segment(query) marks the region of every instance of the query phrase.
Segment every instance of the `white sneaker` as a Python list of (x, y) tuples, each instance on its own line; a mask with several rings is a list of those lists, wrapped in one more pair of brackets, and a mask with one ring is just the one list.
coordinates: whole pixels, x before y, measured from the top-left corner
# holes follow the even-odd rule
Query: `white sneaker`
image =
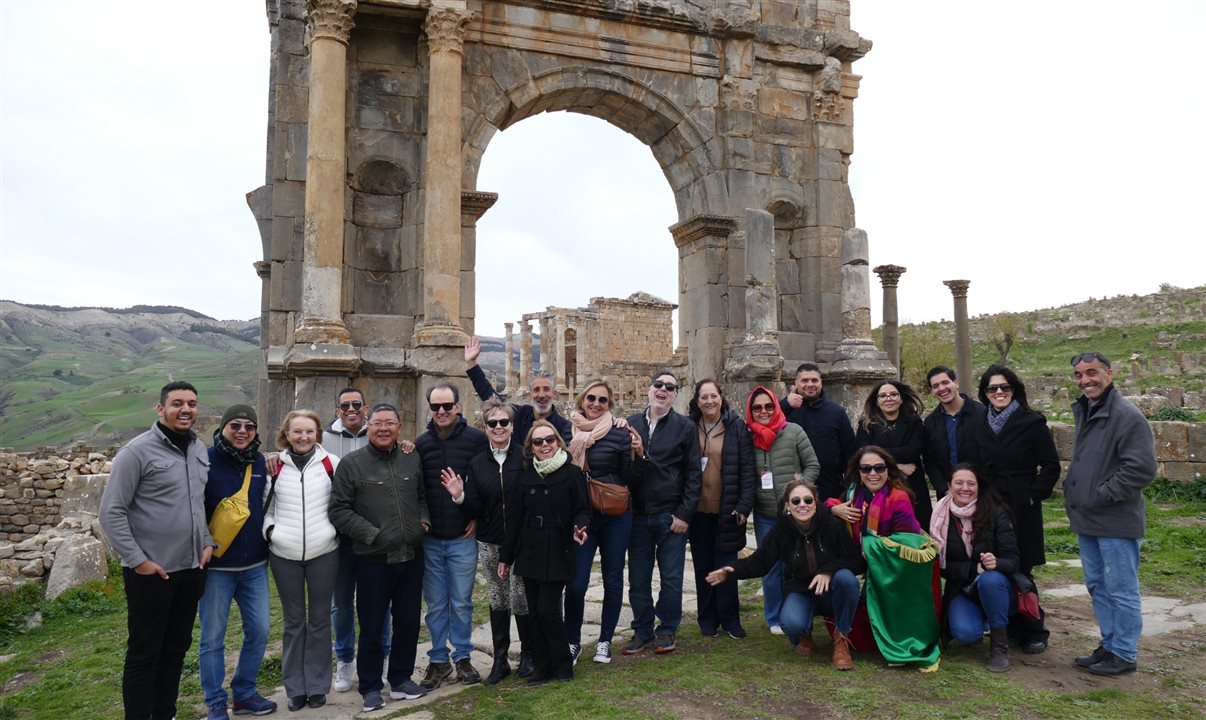
[(771, 634), (781, 636), (785, 634), (781, 626), (776, 625), (769, 628)]
[(355, 673), (355, 666), (353, 662), (347, 662), (337, 661), (337, 666), (334, 678), (333, 686), (335, 691), (340, 692), (348, 692), (351, 688)]
[(596, 647), (596, 651), (592, 660), (597, 663), (609, 664), (612, 660), (610, 641), (599, 641)]

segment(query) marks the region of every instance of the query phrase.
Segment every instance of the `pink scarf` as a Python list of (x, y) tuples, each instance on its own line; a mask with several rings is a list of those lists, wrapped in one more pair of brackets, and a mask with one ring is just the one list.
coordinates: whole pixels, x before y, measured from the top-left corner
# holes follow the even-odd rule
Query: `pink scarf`
[(594, 420), (588, 420), (580, 411), (575, 410), (570, 413), (570, 419), (573, 426), (572, 437), (569, 447), (573, 464), (587, 471), (586, 451), (599, 440), (610, 432), (614, 424), (614, 419), (612, 414), (609, 410)]
[(934, 509), (931, 520), (930, 529), (930, 534), (940, 548), (940, 568), (946, 568), (947, 549), (946, 544), (951, 516), (953, 515), (961, 520), (961, 537), (968, 558), (975, 559), (972, 554), (972, 540), (974, 532), (972, 520), (976, 509), (976, 500), (966, 506), (960, 507), (954, 504), (950, 495), (946, 495), (940, 500)]

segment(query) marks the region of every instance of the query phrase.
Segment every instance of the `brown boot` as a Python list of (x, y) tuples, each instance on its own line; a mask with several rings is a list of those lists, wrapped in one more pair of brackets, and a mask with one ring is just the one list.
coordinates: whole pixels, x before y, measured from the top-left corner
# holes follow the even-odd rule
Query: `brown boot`
[(805, 657), (811, 657), (814, 653), (816, 649), (815, 643), (810, 633), (801, 636), (795, 649), (796, 654)]
[(839, 632), (835, 632), (832, 659), (832, 665), (834, 669), (841, 671), (845, 671), (854, 669), (854, 663), (851, 652), (851, 646), (850, 641), (847, 635)]

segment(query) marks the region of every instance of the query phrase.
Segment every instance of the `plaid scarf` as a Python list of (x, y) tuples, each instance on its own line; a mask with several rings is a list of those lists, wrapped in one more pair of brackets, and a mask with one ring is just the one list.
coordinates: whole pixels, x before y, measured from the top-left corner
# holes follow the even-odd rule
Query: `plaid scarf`
[(254, 463), (258, 456), (258, 451), (260, 447), (260, 439), (258, 433), (246, 448), (241, 450), (237, 448), (221, 434), (221, 428), (214, 431), (213, 442), (214, 446), (221, 452), (231, 457), (240, 463), (245, 464)]
[(988, 412), (987, 418), (990, 428), (995, 435), (999, 435), (1010, 417), (1020, 406), (1017, 400), (1013, 400), (1006, 408), (998, 412), (990, 406)]

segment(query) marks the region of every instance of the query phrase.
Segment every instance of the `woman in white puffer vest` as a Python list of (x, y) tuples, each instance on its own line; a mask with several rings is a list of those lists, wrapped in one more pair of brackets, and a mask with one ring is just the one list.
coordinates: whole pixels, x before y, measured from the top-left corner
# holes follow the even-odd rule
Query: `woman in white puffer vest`
[(263, 533), (269, 544), (269, 561), (281, 604), (284, 623), (282, 665), (282, 677), (291, 710), (323, 707), (331, 685), (331, 601), (339, 562), (336, 531), (328, 519), (331, 480), (339, 459), (321, 448), (321, 419), (312, 410), (298, 410), (288, 413), (278, 435), (280, 469), (268, 486)]

